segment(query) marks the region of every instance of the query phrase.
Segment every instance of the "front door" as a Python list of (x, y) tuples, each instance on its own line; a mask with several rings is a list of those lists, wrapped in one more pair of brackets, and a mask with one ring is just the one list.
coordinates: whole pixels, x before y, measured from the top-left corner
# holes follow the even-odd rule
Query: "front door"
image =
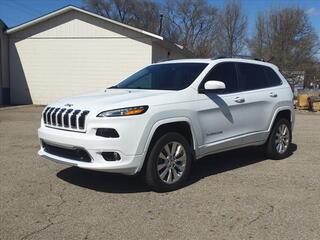
[(245, 97), (242, 92), (239, 92), (235, 63), (229, 62), (225, 62), (215, 65), (205, 78), (199, 87), (202, 87), (206, 81), (213, 80), (225, 82), (226, 88), (223, 92), (208, 92), (203, 94), (199, 94), (199, 98), (200, 100), (197, 111), (203, 137), (203, 146), (200, 150), (201, 154), (205, 154), (208, 152), (213, 152), (225, 147), (232, 147), (233, 142), (228, 140), (245, 134), (248, 128), (247, 119), (251, 116), (247, 116), (245, 105)]

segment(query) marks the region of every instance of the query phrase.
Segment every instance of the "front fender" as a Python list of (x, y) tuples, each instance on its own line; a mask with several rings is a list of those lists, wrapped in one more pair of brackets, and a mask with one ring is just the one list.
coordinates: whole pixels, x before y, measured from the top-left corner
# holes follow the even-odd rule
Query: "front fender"
[[(175, 117), (171, 118), (168, 118), (160, 120), (159, 120), (153, 124), (152, 124), (151, 128), (146, 128), (142, 138), (141, 139), (138, 149), (143, 149), (144, 162), (152, 139), (157, 129), (161, 126), (165, 124), (179, 122), (186, 122), (189, 124), (191, 131), (194, 149), (196, 152), (198, 146), (196, 137), (195, 136), (195, 132), (193, 128), (192, 122), (189, 118), (185, 117)], [(143, 165), (143, 162), (138, 170), (140, 171)]]

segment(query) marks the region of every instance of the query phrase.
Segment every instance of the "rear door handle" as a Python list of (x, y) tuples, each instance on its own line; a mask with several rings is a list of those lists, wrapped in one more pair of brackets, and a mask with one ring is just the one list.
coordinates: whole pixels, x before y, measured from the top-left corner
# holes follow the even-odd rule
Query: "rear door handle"
[(234, 100), (235, 102), (240, 103), (244, 103), (245, 101), (245, 99), (244, 98), (236, 97)]
[(272, 92), (268, 95), (271, 97), (277, 97), (278, 96), (277, 93)]

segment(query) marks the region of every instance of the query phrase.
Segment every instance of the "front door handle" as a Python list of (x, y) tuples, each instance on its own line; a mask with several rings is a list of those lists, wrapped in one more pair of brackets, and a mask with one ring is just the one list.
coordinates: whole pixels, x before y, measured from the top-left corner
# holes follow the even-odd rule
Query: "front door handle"
[(268, 95), (271, 97), (275, 97), (274, 98), (278, 96), (277, 93), (272, 92)]
[(240, 103), (244, 103), (245, 101), (245, 99), (244, 98), (236, 97), (234, 100), (235, 102)]

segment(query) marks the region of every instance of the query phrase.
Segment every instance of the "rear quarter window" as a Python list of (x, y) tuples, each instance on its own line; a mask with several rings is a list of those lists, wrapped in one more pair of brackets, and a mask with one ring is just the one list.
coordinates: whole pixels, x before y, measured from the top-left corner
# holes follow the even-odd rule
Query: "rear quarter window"
[(282, 84), (282, 82), (280, 78), (272, 68), (268, 67), (263, 67), (268, 81), (268, 85), (269, 87), (278, 86)]

